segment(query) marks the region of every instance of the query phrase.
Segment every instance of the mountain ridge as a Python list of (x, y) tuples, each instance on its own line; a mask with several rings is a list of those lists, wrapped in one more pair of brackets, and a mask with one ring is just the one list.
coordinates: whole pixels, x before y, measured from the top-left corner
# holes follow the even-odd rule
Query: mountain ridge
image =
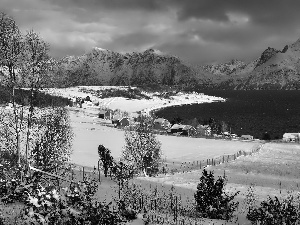
[(225, 63), (216, 63), (204, 65), (192, 65), (176, 56), (170, 55), (162, 52), (156, 49), (148, 49), (142, 52), (120, 53), (105, 49), (95, 47), (85, 54), (77, 57), (73, 56), (68, 56), (58, 61), (57, 72), (59, 78), (58, 83), (63, 86), (90, 85), (142, 85), (146, 86), (153, 85), (161, 85), (178, 86), (190, 88), (197, 87), (211, 89), (259, 90), (270, 89), (278, 89), (291, 90), (300, 89), (300, 37), (296, 42), (287, 45), (281, 50), (269, 47), (263, 51), (259, 57), (248, 63), (235, 59)]

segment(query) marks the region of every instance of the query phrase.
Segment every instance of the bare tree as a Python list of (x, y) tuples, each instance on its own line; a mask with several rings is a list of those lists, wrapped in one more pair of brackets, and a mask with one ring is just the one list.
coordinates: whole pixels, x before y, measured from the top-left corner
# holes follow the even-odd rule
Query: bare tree
[(125, 131), (125, 145), (122, 153), (123, 159), (129, 163), (133, 164), (138, 172), (143, 171), (145, 175), (150, 174), (154, 174), (158, 172), (158, 168), (160, 161), (162, 153), (161, 152), (161, 144), (153, 133), (151, 128), (152, 126), (151, 122), (148, 118), (144, 118), (140, 123), (135, 129), (134, 131)]
[(23, 113), (23, 108), (19, 109), (16, 107), (15, 90), (18, 86), (19, 81), (18, 70), (20, 68), (21, 60), (21, 53), (23, 52), (24, 46), (22, 41), (22, 37), (18, 27), (13, 19), (4, 13), (0, 13), (0, 68), (6, 71), (2, 73), (3, 77), (3, 83), (7, 84), (7, 85), (11, 91), (10, 93), (13, 106), (14, 116), (14, 131), (16, 138), (15, 149), (15, 153), (17, 156), (17, 160), (20, 164), (20, 133), (22, 129)]
[(38, 34), (31, 30), (25, 35), (24, 40), (24, 50), (22, 54), (23, 63), (22, 63), (21, 67), (22, 83), (27, 86), (30, 90), (30, 96), (29, 101), (30, 105), (29, 110), (29, 114), (27, 117), (27, 138), (25, 150), (26, 159), (28, 159), (30, 129), (32, 125), (32, 119), (34, 112), (34, 107), (36, 104), (35, 102), (37, 94), (41, 87), (47, 83), (49, 72), (52, 66), (52, 61), (49, 56), (48, 51), (49, 53), (49, 45), (43, 41), (41, 37)]

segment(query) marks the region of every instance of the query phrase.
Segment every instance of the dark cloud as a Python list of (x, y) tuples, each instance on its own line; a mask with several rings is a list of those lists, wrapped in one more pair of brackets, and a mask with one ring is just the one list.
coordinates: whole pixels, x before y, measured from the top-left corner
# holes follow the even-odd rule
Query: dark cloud
[(147, 49), (145, 48), (150, 48), (154, 46), (156, 41), (158, 40), (158, 36), (154, 34), (148, 32), (144, 32), (140, 31), (141, 32), (130, 33), (125, 35), (121, 35), (117, 37), (116, 37), (109, 43), (104, 45), (104, 48), (117, 51), (123, 51), (127, 52), (134, 51), (141, 51)]
[(45, 0), (43, 1), (48, 1), (66, 9), (71, 9), (78, 8), (84, 10), (88, 12), (99, 12), (103, 10), (135, 10), (154, 11), (164, 9), (166, 5), (164, 4), (165, 0), (87, 0), (81, 1), (83, 0), (63, 0), (65, 1), (57, 0)]
[(300, 15), (299, 11), (300, 1), (296, 0), (254, 0), (250, 1), (232, 0), (21, 0), (0, 0), (1, 10), (14, 17), (23, 32), (32, 28), (40, 34), (51, 47), (51, 55), (58, 57), (62, 57), (66, 55), (82, 55), (94, 46), (122, 52), (140, 51), (152, 47), (178, 56), (194, 63), (198, 63), (214, 61), (224, 61), (236, 58), (248, 61), (255, 59), (268, 47), (281, 49), (287, 44), (293, 43), (300, 37)]
[(196, 0), (198, 1), (190, 0), (183, 0), (185, 1), (177, 0), (174, 1), (170, 0), (170, 2), (173, 2), (176, 6), (178, 10), (178, 16), (180, 20), (186, 20), (192, 18), (196, 18), (206, 20), (220, 21), (227, 22), (229, 21), (228, 13), (240, 13), (245, 15), (249, 17), (253, 23), (268, 25), (279, 26), (284, 25), (288, 26), (287, 22), (293, 24), (298, 23), (295, 19), (300, 17), (299, 11), (300, 7), (300, 1), (294, 0), (268, 0), (270, 1), (264, 0), (263, 1), (259, 0), (244, 1), (238, 0)]

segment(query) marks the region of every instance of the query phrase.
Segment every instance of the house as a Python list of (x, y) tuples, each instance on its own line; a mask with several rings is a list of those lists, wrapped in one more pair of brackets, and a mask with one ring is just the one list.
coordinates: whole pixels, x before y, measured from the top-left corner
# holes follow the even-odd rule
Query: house
[(105, 114), (108, 113), (104, 110), (99, 110), (98, 114), (98, 118), (105, 119)]
[(167, 120), (163, 118), (158, 118), (154, 120), (154, 129), (168, 129), (170, 126), (170, 122)]
[(300, 139), (300, 133), (285, 133), (283, 136), (283, 141), (290, 142), (296, 142), (297, 140), (297, 143)]
[(112, 124), (116, 124), (120, 122), (119, 121), (123, 118), (120, 116), (116, 115), (114, 116), (113, 116), (112, 120)]
[(113, 124), (115, 125), (116, 128), (117, 126), (122, 127), (129, 126), (129, 119), (126, 117), (115, 116), (114, 118), (113, 116), (112, 123)]
[(108, 111), (107, 109), (104, 115), (104, 118), (108, 120), (111, 120), (112, 116), (112, 110), (108, 109)]
[(249, 135), (241, 135), (241, 138), (245, 140), (253, 140), (253, 136)]
[(123, 127), (128, 126), (129, 126), (129, 122), (130, 124), (129, 119), (130, 118), (124, 117), (119, 121), (119, 126)]
[(196, 127), (195, 129), (193, 126), (189, 125), (184, 125), (183, 129), (182, 127), (182, 131), (181, 135), (192, 136), (196, 135), (197, 133)]
[(178, 124), (174, 124), (170, 129), (170, 131), (172, 134), (180, 132), (182, 132), (182, 130), (184, 126), (185, 125)]
[(196, 129), (198, 134), (204, 136), (210, 136), (211, 134), (211, 127), (208, 125), (203, 125), (199, 124)]

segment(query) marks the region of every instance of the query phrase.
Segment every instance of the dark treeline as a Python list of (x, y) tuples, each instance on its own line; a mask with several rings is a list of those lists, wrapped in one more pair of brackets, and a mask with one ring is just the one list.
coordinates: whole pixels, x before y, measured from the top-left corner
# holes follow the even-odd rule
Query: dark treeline
[[(65, 106), (70, 104), (70, 100), (69, 99), (57, 96), (51, 96), (51, 95), (40, 92), (35, 92), (34, 105), (35, 106), (43, 107), (52, 106)], [(17, 104), (24, 105), (29, 105), (29, 101), (31, 93), (30, 90), (19, 89), (15, 89), (15, 100)], [(10, 92), (7, 87), (3, 86), (0, 85), (0, 104), (5, 104), (11, 102), (11, 101), (12, 95), (11, 97)]]

